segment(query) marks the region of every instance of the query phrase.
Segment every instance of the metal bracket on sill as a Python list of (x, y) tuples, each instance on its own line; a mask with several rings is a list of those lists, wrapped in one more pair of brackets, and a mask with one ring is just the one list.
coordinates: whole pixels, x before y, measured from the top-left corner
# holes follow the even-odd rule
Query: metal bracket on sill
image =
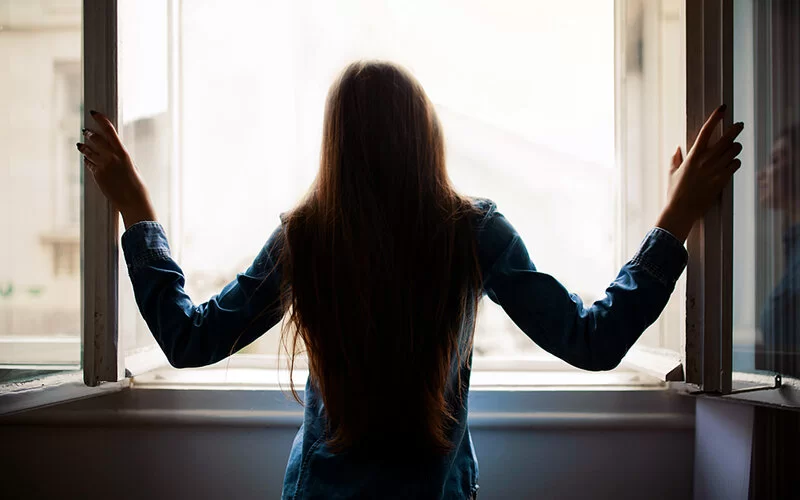
[[(725, 396), (758, 391), (779, 389), (782, 385), (782, 378), (780, 374), (776, 374), (774, 377), (774, 385), (768, 385), (752, 387), (742, 389), (734, 390), (729, 393), (723, 395)], [(697, 391), (691, 391), (687, 393), (691, 395), (712, 394), (719, 394), (719, 393), (708, 391), (699, 390)]]

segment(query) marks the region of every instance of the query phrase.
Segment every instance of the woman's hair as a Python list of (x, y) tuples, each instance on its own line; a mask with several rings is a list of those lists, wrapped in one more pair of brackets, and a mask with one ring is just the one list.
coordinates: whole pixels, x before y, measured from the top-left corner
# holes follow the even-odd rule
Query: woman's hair
[(284, 305), (289, 313), (281, 336), (292, 367), (302, 346), (307, 351), (311, 383), (321, 396), (328, 421), (327, 444), (334, 451), (379, 445), (391, 437), (395, 444), (445, 453), (452, 448), (448, 435), (456, 404), (462, 404), (461, 368), (470, 361), (475, 311), (480, 295), (481, 280), (473, 226), (477, 209), (470, 200), (456, 193), (446, 172), (443, 135), (434, 108), (418, 82), (402, 68), (385, 62), (359, 62), (349, 65), (330, 89), (326, 104), (320, 166), (316, 179), (305, 199), (283, 218), (285, 243), (281, 264), (284, 275)]

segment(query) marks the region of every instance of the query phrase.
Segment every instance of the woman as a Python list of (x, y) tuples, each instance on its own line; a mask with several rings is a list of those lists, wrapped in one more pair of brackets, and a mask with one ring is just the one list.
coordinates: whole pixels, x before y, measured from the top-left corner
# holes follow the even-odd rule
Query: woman
[(219, 361), (257, 338), (288, 314), (284, 334), (293, 356), (301, 344), (307, 349), (310, 374), (305, 393), (305, 417), (291, 450), (283, 488), (283, 498), (473, 498), (477, 491), (478, 469), (467, 425), (467, 397), (476, 306), (484, 293), (500, 305), (534, 342), (573, 365), (589, 370), (613, 369), (649, 324), (659, 316), (687, 260), (683, 243), (694, 221), (709, 208), (740, 163), (735, 158), (742, 147), (733, 142), (743, 125), (734, 125), (712, 147), (709, 140), (725, 109), (714, 111), (684, 162), (679, 148), (673, 159), (670, 201), (634, 258), (624, 266), (603, 299), (587, 308), (553, 278), (536, 270), (519, 235), (491, 201), (465, 198), (454, 190), (446, 172), (443, 135), (433, 107), (418, 83), (403, 69), (384, 62), (359, 62), (348, 66), (331, 88), (326, 104), (320, 171), (307, 197), (285, 216), (252, 265), (206, 304), (194, 305), (183, 290), (184, 276), (170, 255), (164, 231), (157, 222), (144, 185), (109, 120), (93, 112), (98, 125), (78, 147), (101, 190), (121, 212), (127, 229), (121, 240), (139, 309), (170, 361), (176, 367), (201, 366)]
[(756, 369), (774, 371), (787, 376), (800, 377), (800, 154), (800, 125), (793, 125), (783, 130), (774, 140), (770, 163), (758, 173), (759, 201), (762, 207), (779, 212), (783, 215), (783, 275), (764, 306), (759, 320), (761, 336), (756, 346)]

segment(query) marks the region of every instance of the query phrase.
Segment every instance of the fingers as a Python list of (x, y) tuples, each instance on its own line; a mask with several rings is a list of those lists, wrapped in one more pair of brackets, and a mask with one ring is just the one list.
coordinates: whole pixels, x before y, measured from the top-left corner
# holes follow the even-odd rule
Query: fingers
[(84, 163), (87, 168), (88, 168), (93, 174), (97, 168), (97, 165), (85, 156), (84, 157)]
[(726, 130), (722, 137), (713, 145), (709, 153), (709, 158), (714, 158), (720, 156), (726, 152), (736, 138), (743, 131), (744, 125), (743, 121), (734, 124)]
[(109, 157), (109, 155), (90, 146), (84, 143), (77, 143), (76, 146), (79, 151), (83, 154), (85, 161), (90, 162), (93, 170), (100, 166), (106, 164)]
[(93, 163), (96, 164), (99, 159), (98, 155), (92, 148), (85, 144), (81, 143), (76, 143), (76, 146), (79, 152), (83, 154), (84, 157)]
[(83, 129), (83, 134), (87, 145), (91, 147), (94, 150), (102, 153), (113, 154), (114, 152), (107, 140), (102, 134), (93, 132), (92, 130)]
[(683, 154), (679, 145), (671, 160), (670, 174), (674, 173), (681, 165), (683, 162)]
[(738, 171), (742, 164), (741, 160), (737, 159), (734, 159), (722, 168), (722, 169), (718, 174), (714, 176), (715, 180), (718, 184), (720, 189), (723, 189), (731, 180), (736, 171)]
[(123, 149), (122, 143), (114, 126), (110, 120), (103, 114), (93, 110), (90, 113), (92, 117), (98, 125), (100, 129), (100, 132), (105, 138), (109, 144)]
[(722, 119), (727, 106), (723, 104), (714, 111), (709, 117), (699, 132), (692, 149), (695, 150), (701, 150), (706, 148), (717, 125)]
[(718, 159), (712, 163), (715, 164), (726, 167), (735, 160), (736, 156), (742, 151), (742, 145), (739, 143), (734, 143), (734, 144), (722, 152)]

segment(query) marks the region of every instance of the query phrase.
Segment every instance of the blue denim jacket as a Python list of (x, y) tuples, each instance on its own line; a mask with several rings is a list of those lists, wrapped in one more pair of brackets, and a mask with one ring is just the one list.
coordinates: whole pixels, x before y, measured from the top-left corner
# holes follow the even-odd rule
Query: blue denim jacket
[[(504, 309), (511, 319), (540, 347), (575, 366), (587, 370), (612, 370), (644, 331), (661, 313), (688, 258), (683, 245), (669, 233), (656, 227), (648, 233), (637, 253), (622, 269), (606, 291), (605, 297), (586, 308), (578, 296), (570, 294), (554, 277), (536, 270), (519, 235), (491, 201), (475, 200), (482, 213), (475, 225), (485, 294)], [(274, 232), (256, 258), (254, 263), (208, 302), (196, 306), (184, 291), (184, 275), (172, 258), (163, 228), (157, 222), (141, 222), (130, 227), (122, 236), (122, 245), (139, 310), (170, 362), (177, 367), (197, 367), (217, 362), (259, 337), (282, 318), (279, 303), (280, 270), (276, 266), (280, 227)], [(394, 460), (389, 468), (384, 461), (331, 453), (325, 445), (325, 415), (323, 403), (311, 385), (306, 384), (304, 421), (292, 445), (282, 491), (284, 499), (339, 498), (415, 498), (460, 499), (473, 497), (478, 487), (478, 466), (467, 424), (466, 399), (456, 414), (458, 424), (450, 430), (454, 449), (447, 456)], [(391, 458), (392, 443), (386, 443), (387, 458)]]

